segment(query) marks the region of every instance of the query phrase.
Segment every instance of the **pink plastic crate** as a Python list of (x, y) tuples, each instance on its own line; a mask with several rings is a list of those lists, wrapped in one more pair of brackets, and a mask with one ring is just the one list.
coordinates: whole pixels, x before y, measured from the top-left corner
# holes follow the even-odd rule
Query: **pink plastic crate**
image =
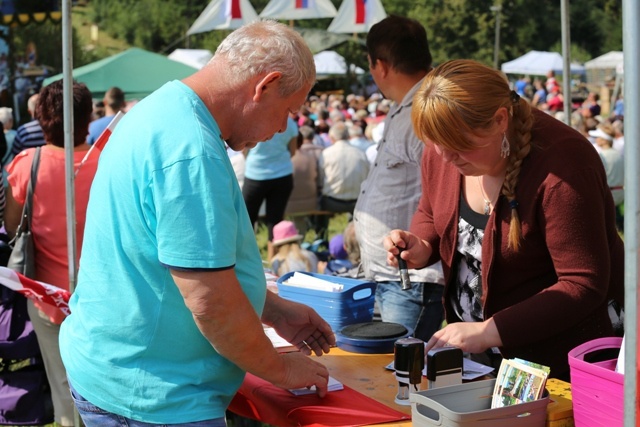
[(615, 372), (617, 358), (594, 362), (584, 361), (591, 355), (598, 351), (614, 349), (620, 349), (623, 338), (611, 337), (596, 339), (585, 343), (575, 348), (569, 352), (569, 359), (574, 417), (576, 427), (617, 427), (623, 425), (624, 411), (624, 375)]

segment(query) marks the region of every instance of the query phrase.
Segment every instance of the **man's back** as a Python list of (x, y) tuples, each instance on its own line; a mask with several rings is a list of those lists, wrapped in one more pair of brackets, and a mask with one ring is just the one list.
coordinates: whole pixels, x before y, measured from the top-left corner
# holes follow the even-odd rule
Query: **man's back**
[(323, 178), (323, 194), (341, 200), (353, 200), (357, 199), (361, 183), (365, 180), (369, 171), (369, 164), (363, 151), (350, 145), (347, 141), (343, 140), (335, 143), (321, 152), (321, 163)]
[(25, 149), (41, 146), (46, 143), (42, 129), (37, 119), (21, 125), (17, 130), (15, 138), (12, 147), (12, 153), (13, 157)]

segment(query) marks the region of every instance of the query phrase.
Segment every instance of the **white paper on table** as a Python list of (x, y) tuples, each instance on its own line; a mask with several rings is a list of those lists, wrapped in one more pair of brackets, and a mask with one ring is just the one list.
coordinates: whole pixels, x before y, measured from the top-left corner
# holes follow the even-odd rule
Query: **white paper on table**
[(278, 352), (283, 353), (295, 351), (298, 351), (298, 348), (277, 334), (274, 328), (263, 325), (264, 332), (270, 340)]
[[(473, 380), (489, 374), (494, 370), (494, 368), (484, 365), (474, 361), (467, 358), (463, 358), (463, 367), (462, 380)], [(394, 363), (393, 361), (384, 368), (394, 371)], [(427, 368), (425, 362), (425, 366), (421, 374), (426, 377)]]
[(624, 375), (625, 371), (625, 336), (623, 336), (622, 343), (621, 342), (620, 352), (617, 361), (615, 371), (616, 372), (621, 374)]
[(299, 272), (293, 272), (295, 273), (282, 283), (292, 286), (323, 291), (332, 292), (342, 292), (344, 285), (336, 283)]
[[(339, 390), (343, 390), (344, 388), (343, 384), (334, 378), (329, 375), (328, 384), (328, 392), (338, 391)], [(289, 389), (289, 391), (295, 395), (305, 395), (312, 394), (316, 393), (316, 388), (317, 387), (313, 386), (308, 388)]]

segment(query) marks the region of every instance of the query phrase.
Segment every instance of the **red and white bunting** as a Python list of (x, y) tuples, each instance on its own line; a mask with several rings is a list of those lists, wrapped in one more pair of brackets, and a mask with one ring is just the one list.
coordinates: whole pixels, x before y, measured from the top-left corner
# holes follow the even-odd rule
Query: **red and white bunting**
[(68, 303), (70, 296), (70, 292), (56, 286), (31, 279), (6, 267), (0, 267), (0, 284), (10, 289), (23, 295), (27, 298), (35, 301), (39, 301), (56, 307), (66, 315), (70, 314)]

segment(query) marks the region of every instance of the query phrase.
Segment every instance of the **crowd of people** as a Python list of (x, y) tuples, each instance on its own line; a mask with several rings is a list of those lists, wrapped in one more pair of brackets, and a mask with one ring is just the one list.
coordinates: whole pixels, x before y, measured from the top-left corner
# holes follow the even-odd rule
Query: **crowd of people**
[[(614, 200), (616, 207), (616, 225), (620, 231), (624, 231), (624, 190), (623, 186), (624, 176), (624, 97), (620, 93), (610, 106), (610, 112), (605, 117), (602, 113), (602, 108), (600, 96), (597, 92), (583, 90), (585, 96), (573, 98), (570, 103), (572, 110), (568, 121), (573, 128), (577, 130), (592, 143), (594, 147), (599, 154), (605, 167), (608, 184), (614, 195)], [(522, 76), (512, 84), (514, 91), (535, 107), (562, 121), (566, 121), (564, 106), (564, 97), (562, 88), (556, 79), (554, 71), (550, 70), (547, 74), (545, 79), (535, 78), (532, 83), (528, 76)]]
[[(316, 387), (320, 397), (327, 393), (328, 371), (317, 358), (335, 345), (334, 330), (310, 307), (280, 298), (266, 288), (263, 264), (254, 234), (261, 218), (268, 228), (268, 264), (279, 276), (291, 271), (330, 272), (357, 267), (358, 277), (377, 283), (375, 298), (383, 321), (401, 324), (430, 348), (454, 345), (483, 363), (497, 367), (503, 357), (518, 357), (549, 366), (553, 377), (568, 379), (567, 351), (585, 341), (615, 334), (610, 305), (623, 306), (623, 246), (619, 231), (623, 210), (623, 103), (617, 103), (611, 117), (604, 120), (597, 95), (575, 108), (573, 128), (552, 115), (562, 93), (553, 73), (534, 83), (534, 92), (521, 83), (510, 84), (502, 73), (471, 60), (452, 60), (433, 68), (425, 28), (413, 19), (391, 15), (372, 27), (365, 40), (370, 70), (379, 91), (371, 96), (324, 94), (308, 96), (316, 79), (313, 57), (301, 36), (287, 26), (266, 20), (246, 25), (228, 35), (207, 65), (185, 80), (170, 82), (133, 107), (118, 124), (106, 148), (79, 165), (110, 119), (124, 107), (124, 93), (115, 87), (105, 95), (99, 120), (86, 85), (74, 83), (74, 148), (77, 233), (80, 270), (68, 317), (38, 302), (29, 305), (53, 395), (56, 424), (70, 427), (74, 403), (86, 425), (105, 425), (118, 418), (141, 425), (225, 426), (225, 410), (247, 371), (283, 388)], [(9, 236), (16, 232), (37, 147), (41, 160), (34, 197), (33, 230), (37, 262), (35, 279), (68, 289), (61, 82), (56, 82), (28, 101), (32, 120), (13, 131), (10, 111), (0, 109), (7, 149), (2, 157), (7, 174), (4, 225)], [(330, 265), (302, 245), (309, 227), (326, 228), (328, 215), (346, 212), (351, 222), (330, 244)], [(263, 333), (265, 323), (301, 350), (280, 356)], [(400, 286), (398, 259), (408, 263), (411, 289)]]

